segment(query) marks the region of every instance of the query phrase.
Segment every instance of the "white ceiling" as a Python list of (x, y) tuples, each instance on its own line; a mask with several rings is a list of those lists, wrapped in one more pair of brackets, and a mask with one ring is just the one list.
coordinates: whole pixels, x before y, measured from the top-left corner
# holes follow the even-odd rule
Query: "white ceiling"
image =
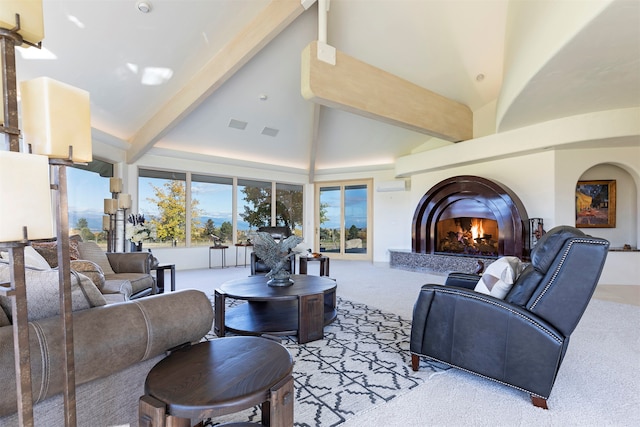
[[(43, 47), (56, 59), (24, 59), (21, 52), (16, 55), (18, 81), (47, 76), (89, 91), (91, 99), (92, 127), (129, 147), (142, 128), (194, 78), (197, 72), (270, 2), (265, 0), (150, 0), (151, 13), (138, 12), (135, 0), (44, 0), (45, 36)], [(304, 47), (318, 38), (317, 7), (315, 3), (178, 123), (164, 129), (142, 152), (169, 154), (176, 157), (210, 156), (217, 161), (250, 161), (281, 168), (310, 172), (357, 167), (391, 167), (395, 159), (424, 146), (429, 136), (331, 108), (320, 107), (317, 140), (314, 144), (314, 105), (300, 95), (300, 54)], [(477, 110), (497, 100), (502, 86), (509, 0), (331, 0), (326, 42), (347, 54)], [(500, 131), (574, 114), (640, 105), (640, 3), (636, 0), (616, 0), (572, 39), (533, 77), (501, 120)], [(173, 73), (163, 84), (152, 86), (141, 84), (143, 70), (152, 67), (165, 68)], [(248, 122), (245, 131), (227, 127), (231, 119)], [(280, 130), (275, 137), (260, 134), (265, 126)], [(476, 80), (478, 74), (484, 74), (484, 81)]]

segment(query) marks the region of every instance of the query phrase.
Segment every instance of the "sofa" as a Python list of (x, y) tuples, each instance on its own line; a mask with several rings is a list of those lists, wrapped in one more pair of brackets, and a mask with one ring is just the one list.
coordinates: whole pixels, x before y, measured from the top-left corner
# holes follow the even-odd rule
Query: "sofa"
[[(70, 248), (71, 268), (89, 277), (105, 296), (109, 302), (125, 301), (157, 293), (155, 280), (151, 274), (152, 256), (150, 252), (111, 253), (105, 252), (93, 241), (84, 242), (77, 236), (70, 236)], [(57, 242), (39, 242), (32, 244), (33, 248), (46, 262), (52, 268), (57, 267)]]
[[(138, 400), (144, 393), (144, 382), (150, 369), (166, 355), (168, 350), (186, 344), (200, 341), (212, 328), (213, 312), (209, 298), (201, 291), (185, 290), (114, 303), (110, 303), (88, 277), (76, 271), (71, 271), (71, 285), (77, 412), (77, 426), (104, 426), (127, 425), (134, 426), (138, 424)], [(27, 264), (25, 271), (30, 338), (32, 382), (35, 426), (64, 425), (64, 408), (62, 395), (64, 379), (62, 324), (59, 310), (58, 273), (57, 269), (41, 269)], [(0, 381), (4, 389), (0, 396), (0, 426), (18, 426), (12, 319), (9, 298), (0, 296)], [(9, 282), (10, 269), (7, 259), (0, 259), (0, 283)]]

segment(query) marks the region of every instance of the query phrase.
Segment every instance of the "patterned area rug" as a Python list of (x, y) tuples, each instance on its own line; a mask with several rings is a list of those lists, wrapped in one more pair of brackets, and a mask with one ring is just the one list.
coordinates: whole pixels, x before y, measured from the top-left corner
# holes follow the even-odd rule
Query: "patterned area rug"
[[(337, 298), (338, 317), (332, 324), (325, 327), (325, 339), (299, 345), (295, 337), (283, 337), (282, 343), (290, 352), (294, 360), (294, 385), (295, 391), (294, 426), (337, 426), (356, 415), (404, 394), (434, 375), (445, 371), (442, 367), (422, 361), (419, 372), (413, 372), (410, 365), (409, 338), (411, 324), (409, 320), (354, 302)], [(242, 412), (210, 420), (204, 425), (211, 426), (226, 422), (239, 422), (243, 421), (260, 422), (260, 411), (257, 407)], [(204, 338), (210, 340), (218, 337), (211, 332)]]

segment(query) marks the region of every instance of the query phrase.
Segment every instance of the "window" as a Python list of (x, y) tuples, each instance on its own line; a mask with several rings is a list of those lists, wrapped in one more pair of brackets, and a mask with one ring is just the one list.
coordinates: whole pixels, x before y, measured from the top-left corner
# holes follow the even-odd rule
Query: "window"
[(196, 203), (201, 216), (194, 218), (200, 223), (196, 228), (192, 222), (192, 228), (196, 230), (192, 235), (191, 246), (210, 246), (218, 242), (222, 244), (233, 244), (233, 178), (219, 177), (193, 174), (191, 178), (191, 200)]
[(84, 241), (95, 241), (106, 250), (107, 245), (106, 234), (102, 228), (102, 222), (104, 203), (104, 198), (112, 198), (109, 189), (109, 177), (113, 176), (113, 165), (103, 161), (95, 160), (86, 165), (77, 164), (67, 169), (68, 217), (70, 235), (79, 234)]
[(276, 226), (289, 226), (295, 235), (302, 237), (303, 209), (303, 186), (299, 185), (276, 183)]
[(238, 179), (237, 186), (237, 213), (237, 237), (238, 241), (245, 241), (249, 236), (249, 232), (263, 226), (271, 226), (271, 200), (272, 186), (271, 182), (254, 181), (243, 179)]
[[(251, 237), (251, 232), (262, 226), (281, 225), (288, 225), (296, 235), (302, 236), (303, 208), (303, 185), (290, 184), (181, 172), (162, 171), (140, 168), (139, 172), (138, 189), (138, 212), (155, 225), (157, 230), (157, 240), (144, 245), (152, 247), (181, 246), (211, 246), (216, 243), (225, 244), (232, 244), (245, 241)], [(272, 196), (275, 192), (276, 203), (272, 204)]]
[[(145, 219), (155, 225), (157, 230), (157, 238), (155, 243), (148, 243), (150, 247), (185, 246), (187, 242), (186, 199), (186, 173), (159, 171), (144, 169), (139, 169), (139, 214), (145, 215)], [(191, 202), (191, 218), (199, 218), (198, 203)], [(198, 219), (191, 224), (192, 236), (196, 231), (199, 223)]]

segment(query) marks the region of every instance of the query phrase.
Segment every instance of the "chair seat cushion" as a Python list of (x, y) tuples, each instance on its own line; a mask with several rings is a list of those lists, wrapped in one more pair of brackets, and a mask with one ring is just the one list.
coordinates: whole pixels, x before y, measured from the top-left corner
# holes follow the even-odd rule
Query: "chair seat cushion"
[(109, 275), (105, 274), (105, 278), (107, 281), (112, 280), (119, 280), (123, 281), (126, 280), (130, 282), (132, 295), (137, 293), (143, 290), (153, 288), (154, 280), (152, 276), (148, 274), (144, 273), (116, 273), (118, 274)]

